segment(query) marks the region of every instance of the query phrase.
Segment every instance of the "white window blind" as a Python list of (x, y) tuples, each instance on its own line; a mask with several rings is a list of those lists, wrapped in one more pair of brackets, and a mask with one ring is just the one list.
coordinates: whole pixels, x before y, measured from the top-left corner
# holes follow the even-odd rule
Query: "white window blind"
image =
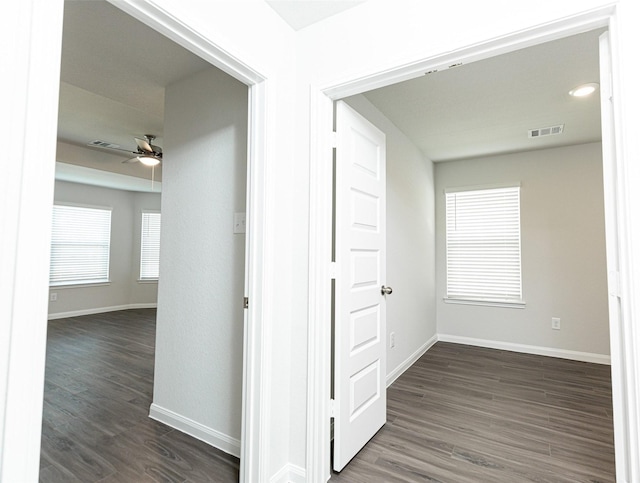
[(520, 224), (520, 187), (508, 187), (506, 188), (484, 189), (446, 193), (446, 230), (447, 298), (472, 301), (506, 303), (522, 303)]
[(109, 282), (109, 263), (111, 220), (111, 211), (107, 209), (102, 209), (60, 205), (54, 205), (52, 231), (50, 273), (50, 285), (83, 284), (105, 282)]
[(142, 217), (141, 255), (140, 264), (140, 280), (151, 280), (158, 279), (159, 275), (159, 261), (160, 239), (161, 217), (161, 213), (143, 212)]

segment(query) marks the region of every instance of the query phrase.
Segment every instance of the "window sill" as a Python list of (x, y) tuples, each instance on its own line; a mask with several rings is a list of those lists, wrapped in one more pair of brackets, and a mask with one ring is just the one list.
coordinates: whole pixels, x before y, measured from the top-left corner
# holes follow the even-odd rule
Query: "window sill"
[(510, 302), (504, 301), (483, 300), (471, 299), (466, 299), (450, 298), (444, 297), (443, 301), (448, 304), (470, 305), (479, 306), (500, 307), (507, 308), (524, 309), (526, 305), (525, 301)]
[(155, 279), (138, 279), (137, 282), (141, 284), (156, 284), (158, 283), (158, 279), (157, 278)]
[(110, 280), (106, 281), (88, 282), (85, 283), (81, 282), (57, 283), (51, 284), (48, 287), (58, 289), (66, 289), (83, 288), (104, 286), (108, 286), (111, 284)]

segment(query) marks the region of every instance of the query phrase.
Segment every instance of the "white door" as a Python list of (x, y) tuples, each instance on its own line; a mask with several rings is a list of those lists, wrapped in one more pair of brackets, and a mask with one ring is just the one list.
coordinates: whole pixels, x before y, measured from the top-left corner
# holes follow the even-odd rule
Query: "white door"
[(385, 293), (391, 290), (384, 286), (386, 273), (386, 240), (385, 221), (386, 159), (385, 134), (340, 100), (337, 104), (336, 199), (336, 251), (334, 370), (334, 436), (333, 469), (339, 472), (386, 422), (386, 350), (385, 341), (386, 327)]

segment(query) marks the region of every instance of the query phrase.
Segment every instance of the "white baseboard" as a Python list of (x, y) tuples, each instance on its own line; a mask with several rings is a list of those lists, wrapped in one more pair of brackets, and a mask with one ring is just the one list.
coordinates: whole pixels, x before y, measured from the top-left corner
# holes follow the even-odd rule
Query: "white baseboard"
[(269, 483), (305, 483), (306, 479), (306, 474), (304, 469), (298, 466), (289, 463), (281, 468), (278, 472), (269, 479)]
[(403, 362), (390, 373), (386, 376), (386, 386), (388, 387), (403, 373), (410, 367), (439, 340), (437, 334), (432, 337), (412, 354)]
[(208, 427), (172, 411), (161, 407), (156, 404), (151, 404), (149, 417), (187, 434), (210, 445), (236, 457), (240, 457), (240, 440)]
[(599, 354), (536, 346), (504, 342), (472, 338), (445, 334), (438, 334), (438, 341), (448, 342), (474, 346), (504, 350), (515, 352), (525, 353), (573, 360), (608, 365), (612, 364), (610, 355)]
[(157, 302), (151, 303), (140, 303), (121, 305), (117, 306), (103, 307), (56, 313), (48, 313), (48, 320), (52, 320), (87, 315), (92, 315), (102, 313), (132, 309), (136, 309), (157, 308)]

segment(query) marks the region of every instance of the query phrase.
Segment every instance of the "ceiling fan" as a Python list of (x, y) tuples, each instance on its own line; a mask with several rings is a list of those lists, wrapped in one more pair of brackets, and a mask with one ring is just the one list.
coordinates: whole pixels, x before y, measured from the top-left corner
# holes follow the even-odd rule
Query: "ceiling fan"
[(162, 148), (154, 145), (152, 143), (156, 136), (149, 134), (144, 134), (145, 139), (135, 138), (138, 150), (132, 153), (136, 155), (136, 156), (130, 159), (123, 161), (123, 163), (130, 163), (139, 162), (147, 166), (155, 166), (161, 163), (162, 159)]
[(132, 163), (139, 162), (147, 166), (154, 167), (161, 163), (162, 159), (162, 148), (152, 144), (153, 140), (157, 137), (155, 135), (145, 134), (144, 139), (133, 137), (137, 145), (137, 150), (133, 151), (126, 149), (122, 149), (119, 145), (99, 140), (88, 143), (88, 146), (123, 151), (136, 155), (133, 157), (122, 162), (124, 163)]

